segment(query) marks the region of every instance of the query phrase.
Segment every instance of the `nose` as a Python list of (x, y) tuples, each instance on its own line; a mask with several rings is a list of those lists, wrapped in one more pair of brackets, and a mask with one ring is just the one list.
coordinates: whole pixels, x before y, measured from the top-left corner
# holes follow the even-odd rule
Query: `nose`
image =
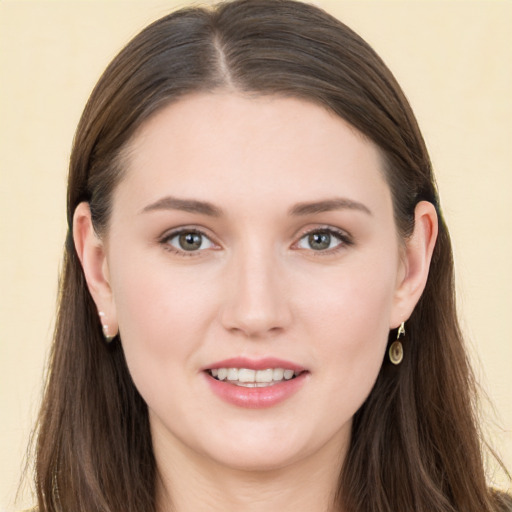
[(282, 266), (277, 262), (275, 257), (264, 251), (249, 251), (233, 258), (228, 274), (227, 293), (221, 313), (221, 320), (224, 328), (233, 333), (256, 339), (272, 336), (287, 329), (291, 321), (290, 299)]

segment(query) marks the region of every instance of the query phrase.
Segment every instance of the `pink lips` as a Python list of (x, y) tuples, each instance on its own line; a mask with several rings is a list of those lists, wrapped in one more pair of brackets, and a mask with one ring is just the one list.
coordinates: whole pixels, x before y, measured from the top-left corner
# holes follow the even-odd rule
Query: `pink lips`
[[(300, 390), (308, 379), (309, 373), (301, 366), (284, 360), (273, 358), (266, 358), (255, 360), (244, 358), (233, 358), (216, 362), (203, 369), (203, 373), (212, 392), (224, 401), (236, 406), (255, 409), (271, 407), (284, 401)], [(244, 368), (256, 370), (264, 370), (270, 368), (278, 368), (289, 369), (301, 374), (290, 380), (285, 380), (267, 387), (243, 387), (224, 381), (215, 380), (207, 371), (219, 368)]]
[(241, 357), (237, 357), (216, 362), (207, 367), (203, 368), (203, 370), (208, 370), (220, 368), (244, 368), (256, 370), (262, 370), (270, 368), (277, 368), (290, 369), (296, 372), (302, 372), (306, 369), (289, 361), (269, 357), (255, 360)]

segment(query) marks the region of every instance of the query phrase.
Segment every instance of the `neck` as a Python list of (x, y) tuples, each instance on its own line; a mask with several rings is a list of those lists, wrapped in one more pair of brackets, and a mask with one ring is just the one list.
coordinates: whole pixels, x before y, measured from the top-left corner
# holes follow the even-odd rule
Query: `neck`
[(231, 512), (243, 510), (245, 512), (267, 512), (272, 509), (282, 512), (305, 510), (309, 512), (334, 512), (339, 510), (334, 503), (342, 461), (339, 450), (335, 453), (329, 445), (323, 450), (279, 469), (255, 470), (236, 469), (213, 462), (200, 455), (180, 450), (163, 451), (155, 449), (159, 477), (157, 484), (157, 512)]

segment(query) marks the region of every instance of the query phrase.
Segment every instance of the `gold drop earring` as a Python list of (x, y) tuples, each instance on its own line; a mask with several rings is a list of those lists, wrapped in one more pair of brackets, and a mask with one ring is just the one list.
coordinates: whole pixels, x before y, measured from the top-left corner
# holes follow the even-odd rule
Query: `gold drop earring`
[(390, 360), (393, 365), (398, 365), (402, 362), (404, 353), (403, 348), (401, 341), (399, 341), (400, 337), (405, 335), (405, 329), (404, 322), (402, 322), (398, 329), (397, 335), (397, 339), (392, 343), (389, 349), (388, 354)]

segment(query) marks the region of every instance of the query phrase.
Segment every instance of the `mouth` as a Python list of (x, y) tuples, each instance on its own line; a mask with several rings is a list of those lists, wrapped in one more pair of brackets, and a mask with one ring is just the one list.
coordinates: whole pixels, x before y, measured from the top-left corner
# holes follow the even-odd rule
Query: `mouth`
[(269, 387), (287, 381), (293, 380), (305, 372), (304, 370), (296, 370), (283, 368), (279, 367), (262, 369), (258, 370), (246, 368), (226, 367), (219, 367), (221, 368), (207, 369), (206, 371), (212, 378), (218, 381), (222, 381), (237, 386), (249, 388), (260, 388)]
[(293, 362), (271, 357), (257, 358), (235, 357), (214, 363), (202, 369), (211, 390), (218, 397), (229, 404), (238, 407), (256, 409), (266, 408), (275, 406), (289, 399), (301, 390), (309, 380), (310, 371)]

